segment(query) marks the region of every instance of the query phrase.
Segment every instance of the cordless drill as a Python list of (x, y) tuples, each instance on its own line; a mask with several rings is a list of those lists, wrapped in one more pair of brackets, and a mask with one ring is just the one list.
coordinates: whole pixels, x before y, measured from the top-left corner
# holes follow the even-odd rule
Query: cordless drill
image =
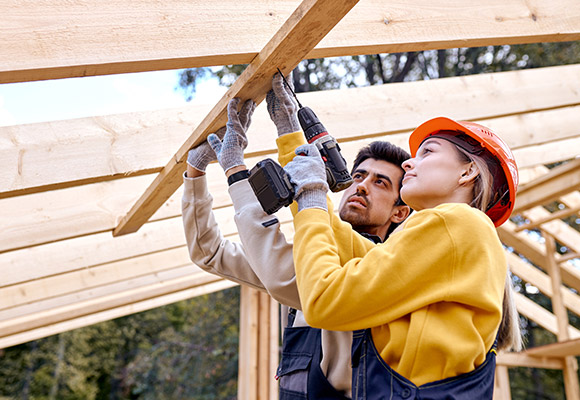
[[(290, 88), (299, 106), (297, 116), (308, 143), (315, 145), (319, 151), (326, 167), (327, 182), (331, 191), (338, 192), (345, 189), (351, 185), (353, 181), (345, 161), (340, 152), (340, 147), (334, 138), (330, 136), (313, 111), (308, 107), (303, 107), (298, 100), (294, 92), (281, 74), (286, 85)], [(265, 212), (271, 214), (277, 211), (282, 207), (290, 205), (294, 199), (295, 189), (289, 177), (281, 166), (269, 158), (259, 162), (250, 171), (249, 182)]]

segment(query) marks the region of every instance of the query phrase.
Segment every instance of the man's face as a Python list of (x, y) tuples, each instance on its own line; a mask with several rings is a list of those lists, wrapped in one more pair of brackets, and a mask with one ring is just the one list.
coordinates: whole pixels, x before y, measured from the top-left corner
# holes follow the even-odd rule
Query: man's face
[(394, 206), (399, 198), (400, 182), (404, 172), (402, 168), (386, 161), (368, 158), (364, 161), (354, 170), (352, 175), (354, 182), (344, 193), (339, 206), (339, 215), (341, 219), (351, 224), (356, 231), (377, 235), (384, 239), (391, 222), (400, 222), (401, 207), (406, 207), (404, 218), (408, 213), (406, 206)]

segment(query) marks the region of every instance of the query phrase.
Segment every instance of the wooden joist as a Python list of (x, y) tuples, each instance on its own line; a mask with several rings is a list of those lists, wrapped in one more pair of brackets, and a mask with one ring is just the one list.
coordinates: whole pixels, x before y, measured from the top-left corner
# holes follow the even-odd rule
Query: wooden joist
[(0, 337), (8, 336), (71, 319), (77, 318), (106, 310), (124, 306), (180, 291), (198, 287), (223, 280), (219, 277), (205, 272), (199, 272), (194, 274), (190, 274), (163, 282), (160, 281), (152, 284), (100, 297), (77, 302), (59, 307), (55, 307), (38, 313), (34, 313), (0, 321)]
[(185, 162), (188, 150), (206, 138), (208, 134), (215, 131), (226, 124), (227, 120), (226, 108), (230, 100), (237, 97), (243, 100), (251, 99), (258, 104), (265, 98), (267, 92), (271, 87), (271, 80), (277, 70), (287, 75), (325, 35), (348, 13), (358, 0), (342, 1), (338, 3), (332, 0), (304, 0), (284, 24), (246, 68), (240, 76), (180, 148), (126, 215), (122, 218), (113, 232), (114, 236), (135, 232), (157, 211), (182, 183), (182, 174), (185, 170)]
[[(5, 0), (3, 4), (3, 23), (0, 27), (1, 52), (0, 83), (207, 66), (250, 63), (299, 4), (299, 0), (278, 0), (274, 2), (258, 2), (250, 0), (222, 0), (219, 7), (204, 0), (183, 2), (178, 0), (157, 1), (151, 0), (135, 4), (120, 0), (45, 1), (23, 0)], [(441, 1), (413, 0), (397, 3), (378, 0), (364, 0), (315, 48), (304, 57), (311, 58), (361, 54), (373, 54), (460, 47), (578, 40), (580, 36), (580, 13), (575, 0), (528, 1), (506, 0), (479, 1), (475, 0), (447, 0)]]
[[(314, 110), (335, 138), (341, 142), (408, 132), (427, 119), (442, 115), (458, 119), (477, 120), (500, 132), (515, 152), (520, 168), (573, 151), (575, 146), (557, 140), (578, 140), (577, 124), (580, 113), (580, 93), (573, 88), (580, 86), (580, 65), (562, 66), (384, 85), (299, 94), (300, 101)], [(41, 192), (159, 172), (167, 161), (213, 106), (206, 104), (161, 111), (122, 114), (6, 127), (0, 127), (0, 198)], [(246, 156), (251, 157), (275, 153), (275, 129), (263, 104), (255, 110), (248, 133), (249, 141)], [(550, 151), (542, 151), (546, 146), (555, 147)], [(439, 96), (446, 101), (432, 101)]]
[[(553, 289), (551, 286), (550, 276), (520, 258), (512, 253), (506, 251), (506, 254), (511, 271), (520, 278), (525, 281), (536, 287), (548, 297), (552, 297), (553, 293)], [(579, 296), (565, 287), (561, 287), (560, 290), (562, 294), (565, 306), (571, 311), (580, 316), (580, 296)]]
[(541, 368), (546, 369), (563, 369), (564, 365), (562, 358), (552, 357), (538, 357), (529, 355), (525, 353), (500, 353), (497, 358), (497, 366), (518, 367)]
[(542, 176), (536, 180), (520, 186), (518, 189), (514, 210), (514, 214), (532, 207), (545, 204), (569, 192), (580, 188), (580, 158), (579, 158), (554, 168), (549, 173)]
[(560, 342), (547, 345), (540, 346), (532, 348), (526, 350), (525, 353), (526, 354), (537, 357), (555, 357), (576, 356), (580, 356), (580, 338)]
[[(516, 301), (518, 312), (528, 318), (532, 320), (542, 327), (555, 335), (558, 333), (558, 322), (556, 316), (538, 304), (519, 293), (514, 293)], [(571, 325), (568, 325), (567, 332), (570, 338), (575, 339), (580, 338), (580, 331)]]
[(121, 317), (174, 303), (235, 286), (237, 285), (231, 281), (223, 280), (219, 280), (215, 282), (190, 288), (181, 291), (173, 292), (157, 297), (150, 298), (109, 309), (106, 309), (75, 318), (67, 318), (55, 323), (28, 330), (10, 335), (0, 337), (0, 348), (4, 348), (24, 343), (71, 330), (76, 329)]

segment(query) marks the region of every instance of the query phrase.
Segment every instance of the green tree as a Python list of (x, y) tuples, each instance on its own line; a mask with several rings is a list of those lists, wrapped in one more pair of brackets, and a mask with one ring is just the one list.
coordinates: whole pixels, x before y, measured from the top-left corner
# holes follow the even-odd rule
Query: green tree
[(63, 400), (160, 399), (188, 398), (193, 399), (234, 399), (237, 392), (237, 361), (239, 314), (239, 288), (233, 288), (114, 320), (101, 323), (5, 349), (0, 364), (0, 395), (13, 399)]

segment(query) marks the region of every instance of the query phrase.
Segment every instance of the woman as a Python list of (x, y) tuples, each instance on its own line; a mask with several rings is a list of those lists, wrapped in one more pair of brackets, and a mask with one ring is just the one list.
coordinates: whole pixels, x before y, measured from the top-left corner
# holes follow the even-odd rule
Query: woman
[(496, 339), (500, 349), (521, 348), (521, 342), (504, 252), (495, 228), (507, 220), (513, 208), (518, 180), (517, 168), (511, 151), (499, 137), (482, 125), (443, 118), (435, 118), (419, 126), (410, 136), (411, 159), (403, 163), (405, 174), (401, 191), (402, 199), (415, 211), (398, 232), (392, 234), (386, 242), (375, 246), (364, 254), (355, 254), (344, 240), (345, 226), (332, 226), (326, 208), (324, 167), (313, 147), (305, 146), (296, 150), (297, 154), (306, 152), (310, 157), (297, 157), (285, 167), (297, 186), (298, 213), (295, 217), (294, 257), (298, 287), (306, 320), (311, 326), (334, 330), (359, 330), (353, 343), (353, 398), (492, 399)]

